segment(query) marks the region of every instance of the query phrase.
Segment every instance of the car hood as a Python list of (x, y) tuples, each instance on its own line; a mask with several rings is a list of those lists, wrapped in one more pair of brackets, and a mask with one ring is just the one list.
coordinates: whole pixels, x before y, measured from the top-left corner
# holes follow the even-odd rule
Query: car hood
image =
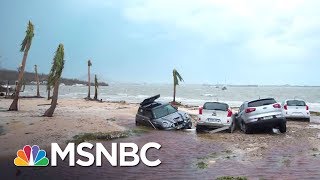
[(170, 114), (159, 119), (163, 120), (170, 121), (168, 122), (174, 123), (182, 121), (184, 121), (185, 115), (186, 117), (185, 113), (186, 114), (185, 112), (177, 111), (177, 112)]

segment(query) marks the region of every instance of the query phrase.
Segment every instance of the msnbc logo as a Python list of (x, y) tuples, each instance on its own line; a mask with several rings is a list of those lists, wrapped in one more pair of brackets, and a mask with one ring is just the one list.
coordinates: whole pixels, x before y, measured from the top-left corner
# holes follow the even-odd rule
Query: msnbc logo
[(24, 148), (17, 151), (17, 156), (14, 160), (14, 164), (17, 166), (48, 166), (49, 162), (49, 160), (46, 156), (46, 151), (40, 149), (38, 145), (33, 145), (32, 147), (29, 145), (25, 145)]

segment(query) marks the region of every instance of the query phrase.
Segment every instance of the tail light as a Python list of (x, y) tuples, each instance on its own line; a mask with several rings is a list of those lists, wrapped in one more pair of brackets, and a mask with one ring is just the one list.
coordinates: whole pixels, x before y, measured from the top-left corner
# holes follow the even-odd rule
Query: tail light
[(231, 117), (232, 115), (233, 114), (231, 109), (228, 109), (228, 112), (227, 117)]
[(284, 106), (285, 111), (286, 110), (288, 110), (288, 107), (286, 103)]
[(274, 104), (273, 107), (276, 108), (281, 108), (281, 105), (277, 103), (278, 104)]
[(202, 115), (203, 107), (199, 107), (199, 114)]
[(307, 104), (306, 106), (306, 110), (309, 110), (309, 108)]
[(247, 113), (250, 113), (255, 111), (257, 109), (255, 108), (248, 108), (244, 111)]

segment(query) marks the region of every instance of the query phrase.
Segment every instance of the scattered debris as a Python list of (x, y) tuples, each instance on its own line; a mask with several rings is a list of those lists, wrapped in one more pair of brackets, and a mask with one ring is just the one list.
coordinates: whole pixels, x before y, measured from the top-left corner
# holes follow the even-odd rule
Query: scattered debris
[(226, 176), (222, 176), (224, 177), (219, 177), (215, 179), (217, 180), (247, 180), (247, 177), (240, 177)]

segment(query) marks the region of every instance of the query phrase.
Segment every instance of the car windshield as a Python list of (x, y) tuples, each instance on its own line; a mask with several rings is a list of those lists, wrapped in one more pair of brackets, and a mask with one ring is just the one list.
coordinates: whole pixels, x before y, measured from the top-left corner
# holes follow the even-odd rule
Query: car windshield
[(268, 105), (276, 103), (276, 101), (272, 98), (268, 99), (263, 99), (249, 102), (248, 105), (248, 107), (256, 107)]
[(227, 111), (229, 107), (228, 106), (227, 104), (223, 103), (212, 102), (208, 102), (204, 104), (203, 109), (210, 110), (214, 110)]
[(153, 110), (154, 118), (157, 119), (168, 115), (173, 113), (177, 112), (177, 109), (176, 109), (172, 106), (169, 104), (167, 105), (161, 106), (156, 108)]
[(298, 100), (289, 100), (288, 102), (287, 100), (287, 105), (290, 106), (306, 106), (306, 103), (304, 101)]

